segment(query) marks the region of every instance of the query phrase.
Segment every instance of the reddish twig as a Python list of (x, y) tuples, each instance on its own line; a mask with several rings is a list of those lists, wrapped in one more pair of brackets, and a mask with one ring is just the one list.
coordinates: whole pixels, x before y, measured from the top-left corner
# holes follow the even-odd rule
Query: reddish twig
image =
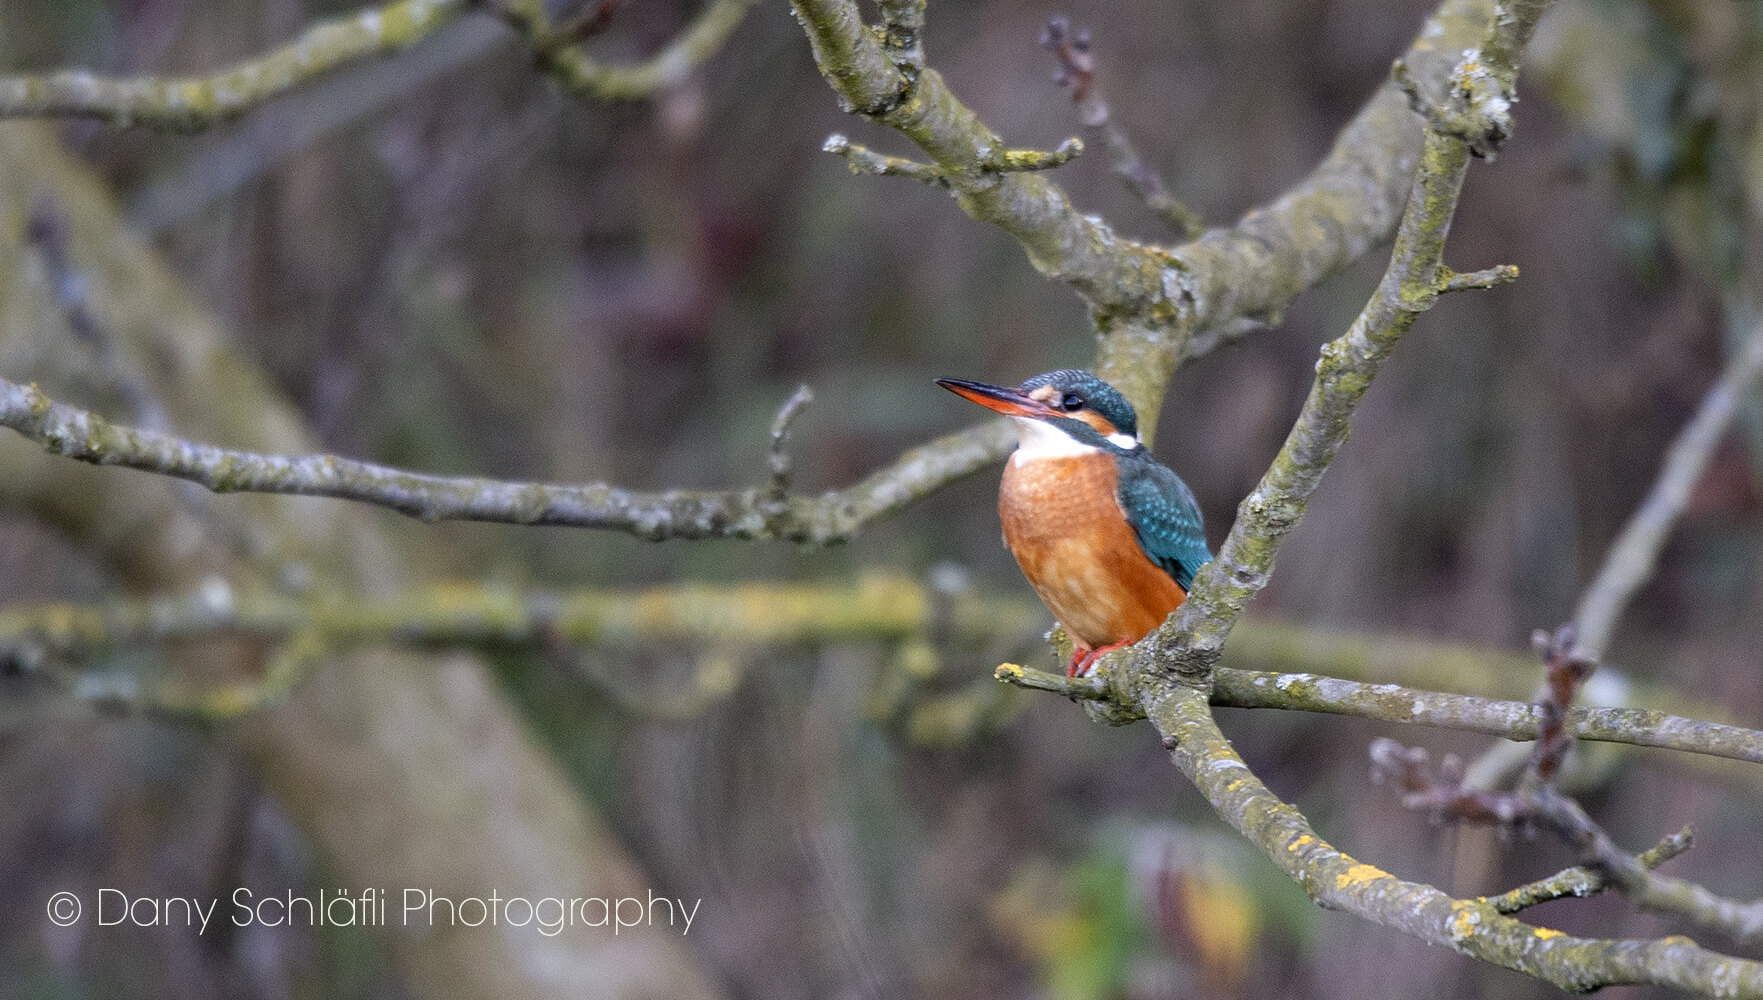
[(1137, 196), (1174, 231), (1188, 238), (1197, 237), (1205, 228), (1198, 214), (1171, 195), (1160, 177), (1143, 161), (1126, 133), (1112, 122), (1109, 106), (1096, 85), (1094, 60), (1088, 30), (1073, 29), (1067, 16), (1050, 17), (1042, 30), (1038, 43), (1058, 60), (1055, 82), (1068, 90), (1081, 121), (1110, 151), (1114, 170)]

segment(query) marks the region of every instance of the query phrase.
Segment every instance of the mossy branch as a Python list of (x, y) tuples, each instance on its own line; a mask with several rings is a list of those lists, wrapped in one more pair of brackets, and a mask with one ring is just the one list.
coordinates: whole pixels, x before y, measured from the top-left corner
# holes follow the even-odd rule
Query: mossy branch
[(112, 125), (197, 130), (225, 121), (334, 70), (369, 57), (394, 53), (418, 43), (472, 8), (469, 0), (405, 0), (311, 26), (291, 43), (207, 76), (185, 78), (141, 77), (107, 78), (82, 70), (62, 70), (38, 76), (0, 77), (0, 117), (75, 117), (96, 119)]
[[(0, 117), (75, 117), (96, 119), (121, 128), (133, 125), (176, 130), (200, 130), (235, 117), (333, 71), (371, 57), (391, 54), (413, 46), (480, 5), (480, 0), (404, 0), (313, 25), (292, 42), (209, 75), (181, 78), (155, 76), (107, 77), (82, 70), (63, 70), (40, 75), (0, 77)], [(677, 86), (725, 43), (756, 0), (713, 0), (683, 31), (653, 56), (631, 65), (610, 64), (595, 59), (576, 47), (577, 35), (551, 22), (540, 0), (518, 0), (504, 4), (485, 3), (528, 38), (542, 66), (571, 95), (590, 100), (635, 100)]]
[[(1145, 426), (1154, 426), (1164, 390), (1176, 365), (1252, 328), (1243, 318), (1276, 316), (1296, 295), (1350, 264), (1388, 236), (1401, 210), (1421, 140), (1403, 95), (1393, 84), (1382, 89), (1342, 132), (1327, 159), (1276, 202), (1174, 250), (1124, 238), (1099, 220), (1079, 211), (1060, 187), (1044, 176), (987, 170), (1005, 143), (951, 92), (938, 73), (906, 60), (884, 40), (898, 35), (866, 27), (854, 0), (794, 0), (793, 6), (811, 42), (818, 67), (847, 110), (898, 132), (917, 146), (969, 216), (1010, 232), (1038, 271), (1071, 287), (1086, 301), (1103, 340), (1096, 367), (1133, 401)], [(1442, 89), (1456, 53), (1481, 41), (1492, 4), (1473, 0), (1449, 0), (1429, 22), (1406, 58), (1418, 77)], [(899, 4), (917, 11), (910, 36), (918, 41), (923, 5)]]
[(543, 0), (505, 0), (492, 6), (528, 38), (543, 69), (559, 82), (565, 91), (578, 98), (603, 101), (636, 100), (676, 87), (720, 49), (757, 0), (712, 0), (689, 25), (655, 55), (632, 65), (609, 64), (592, 58), (574, 44), (580, 38), (551, 21)]
[[(1609, 887), (1609, 881), (1601, 872), (1585, 866), (1573, 866), (1547, 878), (1521, 886), (1501, 895), (1488, 898), (1489, 903), (1499, 912), (1510, 915), (1542, 903), (1564, 898), (1586, 898), (1600, 893)], [(1653, 847), (1636, 856), (1636, 860), (1649, 871), (1689, 850), (1693, 843), (1693, 830), (1686, 825), (1677, 832), (1664, 837)]]

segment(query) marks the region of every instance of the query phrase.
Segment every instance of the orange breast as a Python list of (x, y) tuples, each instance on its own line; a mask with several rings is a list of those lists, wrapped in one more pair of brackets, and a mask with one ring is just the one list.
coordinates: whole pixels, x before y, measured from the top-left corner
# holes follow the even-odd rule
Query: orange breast
[(1091, 649), (1139, 639), (1159, 625), (1185, 600), (1185, 593), (1174, 580), (1146, 556), (1118, 504), (1116, 463), (1103, 455), (1007, 463), (1000, 491), (1000, 513), (1006, 542), (1033, 588), (1081, 648)]

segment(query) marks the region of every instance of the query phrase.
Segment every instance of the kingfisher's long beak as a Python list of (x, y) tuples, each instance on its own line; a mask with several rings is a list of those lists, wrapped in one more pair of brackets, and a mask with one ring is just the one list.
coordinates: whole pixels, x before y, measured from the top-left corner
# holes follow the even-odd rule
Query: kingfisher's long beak
[(963, 380), (946, 378), (936, 380), (937, 384), (971, 401), (1005, 415), (1038, 418), (1049, 416), (1054, 412), (1044, 403), (1029, 396), (1016, 388), (999, 386)]

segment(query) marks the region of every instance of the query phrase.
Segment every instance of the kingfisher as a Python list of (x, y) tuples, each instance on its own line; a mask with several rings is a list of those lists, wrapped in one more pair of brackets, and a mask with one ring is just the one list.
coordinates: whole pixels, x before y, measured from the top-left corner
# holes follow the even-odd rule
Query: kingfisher
[(1036, 376), (1013, 388), (955, 379), (937, 379), (937, 385), (1013, 419), (1020, 444), (1005, 466), (998, 499), (1004, 542), (1033, 588), (1074, 642), (1068, 675), (1085, 677), (1102, 654), (1135, 643), (1158, 626), (1183, 603), (1196, 571), (1211, 559), (1200, 511), (1191, 490), (1173, 471), (1153, 458), (1139, 436), (1135, 409), (1117, 389), (1087, 370), (1059, 370)]

